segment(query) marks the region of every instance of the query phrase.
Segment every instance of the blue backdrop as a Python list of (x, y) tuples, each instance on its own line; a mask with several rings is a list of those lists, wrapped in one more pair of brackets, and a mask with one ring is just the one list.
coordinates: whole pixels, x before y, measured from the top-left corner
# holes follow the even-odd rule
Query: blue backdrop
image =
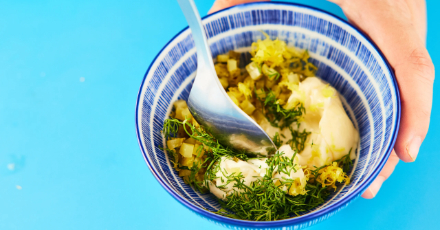
[[(137, 143), (134, 121), (136, 97), (145, 71), (157, 53), (186, 23), (178, 5), (174, 0), (113, 1), (79, 0), (58, 1), (54, 0), (24, 1), (0, 0), (0, 229), (213, 229), (223, 229), (190, 212), (171, 197), (154, 178), (145, 163)], [(391, 178), (385, 183), (377, 197), (372, 200), (359, 199), (332, 218), (309, 229), (439, 229), (440, 203), (438, 192), (440, 188), (438, 169), (440, 155), (435, 152), (440, 126), (439, 86), (438, 81), (435, 85), (434, 101), (430, 131), (415, 163), (400, 163)], [(440, 3), (434, 0), (428, 0), (428, 49), (436, 66), (440, 66), (440, 47), (436, 44), (440, 39), (440, 16), (437, 12)], [(343, 17), (342, 11), (334, 4), (321, 0), (303, 0), (298, 2), (318, 7)], [(202, 15), (206, 14), (214, 1), (198, 0), (197, 4)]]

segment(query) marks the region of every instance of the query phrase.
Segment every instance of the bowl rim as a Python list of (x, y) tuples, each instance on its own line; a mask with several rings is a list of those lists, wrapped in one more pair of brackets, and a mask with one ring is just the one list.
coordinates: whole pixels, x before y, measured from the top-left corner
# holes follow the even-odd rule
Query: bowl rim
[(139, 128), (139, 116), (138, 118), (142, 90), (147, 76), (153, 64), (162, 53), (165, 48), (171, 43), (181, 34), (189, 29), (188, 25), (170, 39), (161, 49), (151, 62), (143, 78), (139, 89), (136, 103), (135, 120), (136, 132), (139, 146), (145, 161), (153, 175), (165, 190), (175, 199), (191, 210), (207, 218), (227, 224), (252, 227), (273, 227), (286, 226), (303, 223), (312, 220), (316, 219), (345, 207), (355, 199), (359, 197), (362, 192), (372, 183), (384, 166), (388, 159), (394, 146), (400, 126), (401, 112), (401, 105), (400, 94), (396, 78), (393, 69), (380, 49), (365, 33), (342, 18), (334, 14), (318, 8), (302, 4), (296, 3), (271, 1), (269, 2), (256, 2), (241, 4), (226, 8), (208, 15), (202, 17), (202, 21), (215, 15), (233, 8), (238, 8), (256, 5), (284, 5), (293, 6), (319, 12), (327, 15), (350, 27), (361, 35), (378, 53), (380, 57), (384, 62), (390, 74), (396, 97), (396, 121), (393, 133), (384, 156), (373, 171), (368, 179), (351, 193), (325, 208), (311, 212), (309, 215), (273, 221), (253, 221), (236, 219), (219, 215), (203, 209), (189, 202), (185, 199), (181, 197), (163, 181), (152, 168), (150, 163), (146, 155), (147, 150), (143, 148)]

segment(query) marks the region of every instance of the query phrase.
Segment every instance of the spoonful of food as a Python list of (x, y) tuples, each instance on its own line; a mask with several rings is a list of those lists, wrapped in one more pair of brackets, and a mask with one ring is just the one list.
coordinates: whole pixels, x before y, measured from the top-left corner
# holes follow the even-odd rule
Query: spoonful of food
[(189, 110), (198, 123), (202, 125), (221, 143), (234, 149), (247, 151), (245, 153), (256, 155), (266, 155), (277, 148), (271, 139), (258, 124), (243, 111), (231, 100), (222, 86), (216, 73), (211, 53), (198, 11), (193, 0), (177, 0), (180, 6), (190, 27), (197, 52), (197, 73), (187, 102)]

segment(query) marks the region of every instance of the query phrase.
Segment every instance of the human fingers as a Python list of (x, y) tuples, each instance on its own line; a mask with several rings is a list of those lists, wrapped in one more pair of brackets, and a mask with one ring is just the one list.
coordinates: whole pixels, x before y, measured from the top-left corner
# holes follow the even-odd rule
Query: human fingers
[[(369, 6), (374, 5), (376, 10), (380, 12), (379, 5), (388, 5), (386, 10), (393, 11), (408, 11), (403, 13), (404, 15), (410, 17), (408, 21), (412, 22), (421, 40), (425, 43), (426, 39), (427, 29), (426, 0), (414, 0), (394, 1), (395, 4), (387, 4), (386, 0), (382, 4), (378, 4), (374, 1), (366, 0), (370, 1)], [(347, 9), (349, 4), (346, 0), (327, 0)], [(364, 5), (363, 0), (352, 0), (352, 4), (357, 5)], [(386, 24), (386, 19), (387, 17), (385, 13), (383, 16), (383, 24)], [(358, 20), (354, 19), (353, 23), (356, 24)], [(350, 12), (350, 14), (357, 13), (355, 12)], [(392, 6), (394, 8), (388, 8)], [(364, 27), (360, 29), (365, 29)]]
[(394, 150), (393, 151), (390, 156), (384, 167), (377, 177), (362, 195), (363, 198), (370, 199), (374, 198), (379, 191), (384, 181), (387, 180), (394, 170), (399, 161), (399, 157), (396, 154)]
[(210, 14), (223, 9), (229, 7), (240, 4), (254, 2), (267, 1), (269, 0), (216, 0), (213, 5), (211, 9), (209, 10), (208, 14)]
[(424, 44), (426, 43), (427, 27), (426, 3), (426, 1), (424, 0), (406, 0), (407, 3), (412, 15), (412, 20), (415, 28), (421, 39)]

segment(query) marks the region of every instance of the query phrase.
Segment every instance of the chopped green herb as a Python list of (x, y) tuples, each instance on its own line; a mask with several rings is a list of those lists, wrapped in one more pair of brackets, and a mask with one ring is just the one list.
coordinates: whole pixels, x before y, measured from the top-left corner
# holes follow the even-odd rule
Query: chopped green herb
[(280, 137), (279, 133), (277, 131), (274, 137), (273, 136), (273, 141), (276, 147), (279, 148), (282, 146), (283, 142)]
[(288, 140), (287, 143), (288, 144), (292, 147), (291, 148), (296, 150), (299, 152), (303, 151), (305, 146), (305, 143), (310, 132), (307, 132), (304, 128), (303, 132), (299, 132), (298, 130), (294, 130), (290, 125), (289, 127), (292, 137), (292, 139)]
[(300, 103), (292, 109), (288, 110), (284, 109), (277, 101), (276, 95), (273, 91), (269, 90), (265, 99), (261, 99), (257, 94), (257, 99), (261, 101), (263, 105), (263, 113), (264, 115), (273, 127), (278, 127), (282, 129), (286, 127), (289, 127), (300, 118), (305, 111), (304, 106)]
[(283, 183), (279, 185), (274, 184), (272, 176), (275, 173), (290, 173), (290, 170), (294, 170), (295, 166), (293, 162), (294, 156), (292, 158), (284, 157), (281, 152), (266, 160), (269, 167), (265, 176), (260, 180), (255, 181), (249, 186), (245, 186), (242, 174), (228, 177), (228, 181), (235, 182), (234, 186), (242, 192), (234, 191), (223, 200), (218, 200), (223, 207), (217, 213), (221, 215), (245, 220), (266, 221), (285, 219), (294, 216), (299, 216), (301, 213), (321, 205), (330, 196), (331, 192), (327, 187), (322, 186), (322, 184), (313, 179), (319, 176), (319, 171), (323, 168), (327, 167), (328, 165), (318, 168), (310, 172), (310, 179), (306, 185), (307, 194), (301, 195), (291, 196), (281, 189), (282, 186), (291, 184), (292, 180), (285, 179)]

